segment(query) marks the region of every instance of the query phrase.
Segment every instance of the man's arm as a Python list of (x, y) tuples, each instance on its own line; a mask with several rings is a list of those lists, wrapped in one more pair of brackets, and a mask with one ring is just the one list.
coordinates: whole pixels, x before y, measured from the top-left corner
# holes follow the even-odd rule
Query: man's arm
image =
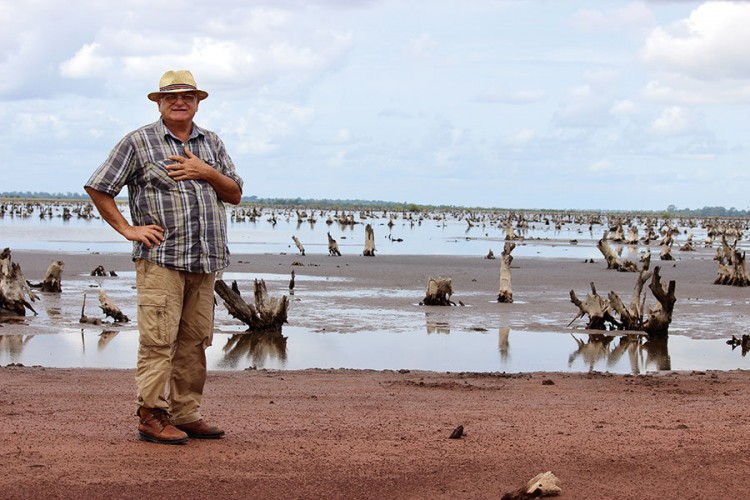
[(85, 187), (86, 192), (88, 193), (97, 209), (106, 222), (129, 241), (138, 241), (150, 248), (164, 241), (163, 228), (157, 225), (137, 226), (132, 226), (125, 218), (119, 210), (113, 196), (89, 187)]
[(186, 180), (190, 179), (195, 180), (201, 179), (206, 181), (212, 186), (220, 200), (235, 205), (240, 203), (242, 194), (240, 186), (231, 178), (223, 174), (200, 159), (187, 149), (184, 149), (187, 157), (177, 156), (171, 156), (168, 158), (178, 163), (166, 166), (169, 176), (177, 181)]

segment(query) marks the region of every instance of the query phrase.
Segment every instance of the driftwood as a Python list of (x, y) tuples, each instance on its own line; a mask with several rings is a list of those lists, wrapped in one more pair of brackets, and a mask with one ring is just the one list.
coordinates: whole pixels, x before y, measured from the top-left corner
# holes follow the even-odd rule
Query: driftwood
[(515, 491), (507, 492), (501, 496), (501, 500), (524, 500), (542, 497), (557, 496), (561, 493), (560, 481), (552, 472), (548, 471), (539, 474), (533, 478), (524, 486)]
[(327, 233), (328, 243), (328, 251), (330, 256), (341, 256), (341, 252), (339, 250), (338, 245), (336, 241), (330, 234), (330, 232)]
[(453, 293), (452, 288), (452, 282), (451, 278), (445, 278), (441, 277), (435, 278), (429, 277), (425, 298), (420, 303), (420, 305), (438, 305), (442, 306), (457, 305), (450, 300)]
[(27, 309), (31, 311), (37, 316), (37, 313), (26, 298), (33, 302), (39, 298), (31, 289), (28, 283), (24, 277), (19, 264), (12, 261), (10, 248), (5, 248), (0, 255), (0, 316), (4, 315), (25, 316)]
[(495, 259), (495, 256), (492, 250), (493, 249), (490, 249), (485, 257), (485, 259)]
[(649, 309), (647, 313), (648, 318), (642, 328), (651, 336), (666, 336), (671, 323), (673, 310), (676, 299), (675, 295), (676, 283), (673, 279), (669, 283), (666, 290), (661, 286), (660, 267), (656, 266), (653, 272), (653, 276), (649, 287), (658, 302), (654, 307)]
[(292, 238), (301, 255), (304, 256), (305, 254), (305, 250), (303, 246), (297, 237), (293, 235)]
[(295, 281), (295, 271), (293, 270), (291, 270), (291, 276), (288, 288), (289, 288), (290, 292), (290, 294), (294, 295)]
[(509, 242), (505, 242), (504, 248), (501, 257), (500, 282), (499, 293), (498, 291), (497, 302), (504, 303), (513, 303), (513, 297), (511, 279), (511, 265), (513, 258), (511, 253), (515, 247), (515, 243)]
[(283, 324), (287, 322), (288, 297), (284, 296), (279, 299), (269, 297), (264, 280), (255, 279), (254, 284), (254, 295), (255, 305), (246, 303), (242, 298), (235, 280), (231, 288), (222, 280), (217, 280), (214, 288), (216, 292), (223, 300), (224, 304), (231, 316), (243, 322), (248, 326), (247, 331), (254, 332), (281, 332)]
[(637, 271), (637, 265), (630, 261), (623, 261), (611, 247), (604, 237), (597, 242), (597, 247), (604, 257), (607, 263), (607, 269), (612, 269), (623, 272), (633, 272)]
[(365, 228), (365, 248), (363, 252), (363, 256), (375, 256), (375, 246), (374, 231), (371, 225), (367, 224)]
[(100, 307), (106, 316), (112, 317), (114, 321), (120, 323), (129, 322), (129, 318), (114, 304), (103, 289), (99, 289), (99, 297)]

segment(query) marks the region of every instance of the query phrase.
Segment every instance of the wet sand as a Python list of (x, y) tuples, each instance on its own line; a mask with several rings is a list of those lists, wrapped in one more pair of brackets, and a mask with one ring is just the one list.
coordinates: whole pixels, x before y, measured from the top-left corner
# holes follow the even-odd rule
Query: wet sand
[[(519, 487), (539, 472), (551, 471), (561, 479), (564, 498), (715, 498), (740, 496), (747, 486), (746, 402), (750, 393), (750, 371), (674, 372), (637, 376), (547, 373), (515, 374), (331, 370), (210, 372), (203, 416), (225, 427), (228, 437), (219, 441), (191, 441), (183, 446), (154, 445), (137, 440), (133, 371), (0, 367), (0, 408), (5, 421), (0, 432), (0, 456), (5, 467), (0, 486), (5, 498), (129, 498), (153, 494), (169, 498), (497, 498), (504, 492)], [(583, 295), (593, 280), (601, 292), (612, 289), (629, 298), (635, 275), (607, 271), (602, 261), (593, 264), (563, 259), (516, 259), (513, 270), (514, 304), (491, 303), (498, 286), (499, 261), (472, 257), (303, 257), (292, 255), (236, 255), (230, 271), (288, 273), (296, 260), (305, 273), (349, 278), (345, 285), (354, 289), (381, 287), (423, 290), (428, 276), (452, 276), (456, 299), (470, 304), (450, 325), (482, 325), (482, 317), (500, 314), (507, 326), (524, 325), (527, 329), (564, 327), (576, 312), (567, 295), (571, 288)], [(674, 325), (696, 338), (741, 333), (748, 311), (748, 290), (712, 285), (717, 267), (706, 249), (663, 266), (663, 278), (678, 280)], [(133, 269), (127, 256), (74, 254), (59, 257), (35, 252), (13, 252), (28, 279), (39, 280), (52, 258), (64, 258), (68, 275), (86, 273), (101, 263), (108, 269)], [(325, 317), (294, 319), (312, 328)], [(457, 440), (447, 438), (461, 424), (467, 435)], [(400, 298), (385, 297), (381, 306), (395, 307)]]

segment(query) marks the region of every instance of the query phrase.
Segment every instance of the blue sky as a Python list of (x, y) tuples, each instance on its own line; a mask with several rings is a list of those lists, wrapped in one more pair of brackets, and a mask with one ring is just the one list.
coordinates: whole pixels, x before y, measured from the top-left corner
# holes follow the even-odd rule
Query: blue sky
[(2, 191), (82, 192), (83, 183), (125, 133), (158, 118), (155, 104), (145, 99), (166, 69), (190, 69), (210, 97), (201, 104), (195, 122), (220, 133), (246, 183), (245, 196), (362, 199), (506, 208), (635, 209), (694, 208), (717, 205), (750, 209), (747, 136), (750, 93), (750, 3), (675, 1), (378, 1), (374, 0), (165, 2), (73, 0), (62, 2), (0, 0), (0, 119), (5, 126), (5, 140), (0, 141)]

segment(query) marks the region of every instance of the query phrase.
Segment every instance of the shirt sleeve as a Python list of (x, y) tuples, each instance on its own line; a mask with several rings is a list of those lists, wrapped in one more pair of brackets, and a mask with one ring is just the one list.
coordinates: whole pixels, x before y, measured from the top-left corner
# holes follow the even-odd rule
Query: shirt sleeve
[(118, 195), (122, 189), (128, 182), (132, 175), (135, 155), (135, 151), (129, 136), (126, 136), (114, 147), (109, 156), (96, 170), (85, 184), (85, 187), (91, 188), (108, 194), (114, 197)]

